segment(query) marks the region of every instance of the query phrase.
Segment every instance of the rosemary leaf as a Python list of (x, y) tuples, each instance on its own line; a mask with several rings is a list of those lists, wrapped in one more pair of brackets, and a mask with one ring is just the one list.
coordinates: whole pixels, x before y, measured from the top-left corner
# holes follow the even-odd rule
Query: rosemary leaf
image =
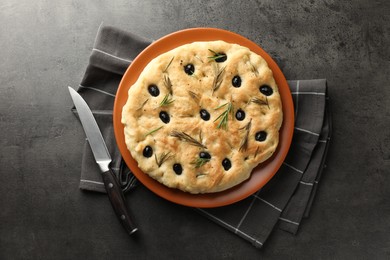
[(218, 55), (218, 53), (210, 49), (207, 49), (215, 55)]
[(187, 118), (194, 117), (194, 115), (192, 114), (185, 114), (178, 116), (181, 118)]
[(163, 126), (161, 126), (159, 127), (154, 129), (146, 133), (144, 136), (145, 137), (154, 133), (161, 129)]
[(257, 69), (253, 63), (249, 60), (246, 62), (248, 62), (251, 68), (251, 70), (257, 77), (259, 74), (259, 73)]
[(198, 95), (195, 93), (191, 91), (188, 91), (188, 92), (192, 99), (193, 98), (197, 103), (199, 100), (199, 95)]
[(171, 104), (174, 100), (171, 98), (170, 99), (170, 94), (166, 94), (164, 97), (164, 99), (160, 102), (160, 106), (167, 106)]
[(138, 111), (142, 109), (148, 101), (150, 99), (146, 99), (143, 103), (137, 110)]
[(196, 55), (195, 54), (195, 58), (196, 58), (202, 62), (200, 63), (204, 63), (202, 59)]
[(219, 56), (218, 54), (216, 55), (207, 57), (211, 60), (214, 60), (225, 57), (227, 55), (220, 54)]
[(254, 157), (255, 159), (257, 157), (258, 153), (259, 147), (257, 147)]
[(213, 109), (216, 110), (217, 110), (227, 105), (229, 103), (224, 103), (226, 104), (223, 104)]
[(244, 126), (238, 129), (240, 130), (244, 130), (244, 129), (248, 131), (250, 130), (251, 124), (252, 119), (250, 119), (250, 121)]
[(167, 73), (167, 71), (169, 67), (173, 61), (174, 59), (174, 55), (166, 67), (163, 71), (163, 73)]
[(254, 72), (254, 73), (257, 77), (259, 74), (259, 73), (256, 67), (251, 63), (249, 64), (251, 64), (252, 72)]
[(206, 149), (207, 149), (207, 147), (197, 140), (186, 133), (184, 132), (172, 131), (170, 134), (170, 136), (180, 139), (182, 141), (187, 142), (191, 145), (199, 147)]

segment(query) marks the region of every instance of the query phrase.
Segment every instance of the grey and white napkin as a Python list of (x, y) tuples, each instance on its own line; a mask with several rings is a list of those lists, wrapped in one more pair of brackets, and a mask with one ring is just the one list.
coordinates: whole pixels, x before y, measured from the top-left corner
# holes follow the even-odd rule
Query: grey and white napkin
[[(292, 144), (287, 156), (281, 167), (274, 177), (263, 188), (244, 200), (227, 206), (208, 209), (196, 209), (196, 211), (218, 224), (250, 242), (257, 247), (262, 247), (274, 228), (277, 227), (291, 233), (296, 234), (303, 218), (308, 217), (325, 163), (331, 132), (331, 120), (328, 101), (326, 80), (322, 79), (314, 80), (292, 80), (288, 81), (293, 98), (296, 118)], [(135, 57), (153, 41), (110, 26), (100, 26), (92, 51), (86, 71), (78, 90), (91, 108), (101, 130), (113, 159), (112, 166), (125, 192), (133, 188), (137, 181), (123, 161), (117, 148), (113, 132), (112, 119), (113, 104), (118, 85), (125, 71)], [(84, 147), (80, 184), (80, 189), (99, 192), (105, 192), (100, 173), (86, 139)], [(77, 113), (73, 107), (73, 113)]]

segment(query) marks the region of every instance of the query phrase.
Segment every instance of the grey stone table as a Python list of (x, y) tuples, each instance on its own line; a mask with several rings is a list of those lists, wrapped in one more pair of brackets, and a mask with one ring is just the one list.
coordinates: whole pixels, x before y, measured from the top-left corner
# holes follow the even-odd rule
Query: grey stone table
[[(390, 258), (390, 17), (390, 2), (385, 0), (327, 1), (304, 0), (300, 1), (166, 1), (151, 0), (127, 1), (99, 1), (0, 0), (0, 7), (0, 198), (0, 259), (226, 259), (290, 258), (305, 259), (328, 258), (349, 259)], [(142, 235), (135, 238), (128, 237), (117, 223), (106, 196), (79, 191), (78, 186), (84, 134), (70, 110), (71, 100), (66, 86), (77, 86), (85, 70), (97, 29), (102, 22), (154, 39), (180, 29), (192, 27), (218, 27), (236, 32), (258, 43), (277, 60), (287, 79), (327, 78), (333, 113), (333, 138), (329, 153), (327, 165), (310, 218), (305, 220), (296, 237), (280, 230), (275, 230), (265, 246), (260, 250), (189, 209), (177, 206), (158, 197), (142, 187), (126, 197), (142, 227)]]

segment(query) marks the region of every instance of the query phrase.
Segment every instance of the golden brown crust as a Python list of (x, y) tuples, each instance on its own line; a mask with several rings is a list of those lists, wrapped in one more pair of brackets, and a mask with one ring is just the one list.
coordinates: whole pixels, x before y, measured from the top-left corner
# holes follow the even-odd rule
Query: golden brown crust
[[(279, 141), (279, 131), (282, 121), (282, 105), (277, 85), (265, 60), (245, 47), (220, 41), (197, 42), (181, 46), (163, 54), (152, 60), (145, 68), (134, 85), (129, 90), (129, 98), (122, 112), (122, 122), (125, 128), (125, 138), (126, 144), (141, 170), (168, 187), (177, 188), (190, 193), (206, 193), (222, 191), (236, 185), (249, 178), (253, 168), (270, 157), (274, 153)], [(151, 95), (147, 88), (154, 83), (160, 91), (158, 96)], [(194, 65), (194, 73), (188, 76), (183, 67), (189, 64)], [(201, 118), (200, 109), (206, 109), (210, 116), (208, 122)], [(170, 121), (164, 124), (159, 115), (164, 110), (169, 116)], [(241, 79), (241, 87), (233, 87), (232, 79), (238, 75)], [(259, 90), (262, 85), (270, 86), (272, 94), (264, 94)], [(223, 62), (216, 62), (215, 54), (226, 54), (227, 59)], [(207, 152), (212, 158), (208, 161), (199, 159), (200, 152)], [(144, 148), (149, 145), (153, 152), (150, 157), (144, 157)], [(244, 111), (246, 117), (241, 121), (235, 117), (238, 110)], [(258, 141), (259, 137), (261, 130), (267, 133), (265, 141)], [(181, 174), (176, 174), (174, 168), (174, 164), (180, 164), (182, 170)], [(227, 158), (232, 166), (226, 170), (222, 163)]]

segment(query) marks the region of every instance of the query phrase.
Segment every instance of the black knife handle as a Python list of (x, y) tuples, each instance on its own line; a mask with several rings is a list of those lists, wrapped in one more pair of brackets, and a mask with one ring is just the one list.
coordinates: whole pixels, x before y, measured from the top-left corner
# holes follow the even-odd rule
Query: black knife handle
[(122, 224), (129, 235), (132, 234), (138, 230), (134, 224), (130, 216), (129, 211), (127, 207), (123, 193), (114, 173), (110, 170), (103, 173), (103, 180), (109, 199), (116, 214)]

